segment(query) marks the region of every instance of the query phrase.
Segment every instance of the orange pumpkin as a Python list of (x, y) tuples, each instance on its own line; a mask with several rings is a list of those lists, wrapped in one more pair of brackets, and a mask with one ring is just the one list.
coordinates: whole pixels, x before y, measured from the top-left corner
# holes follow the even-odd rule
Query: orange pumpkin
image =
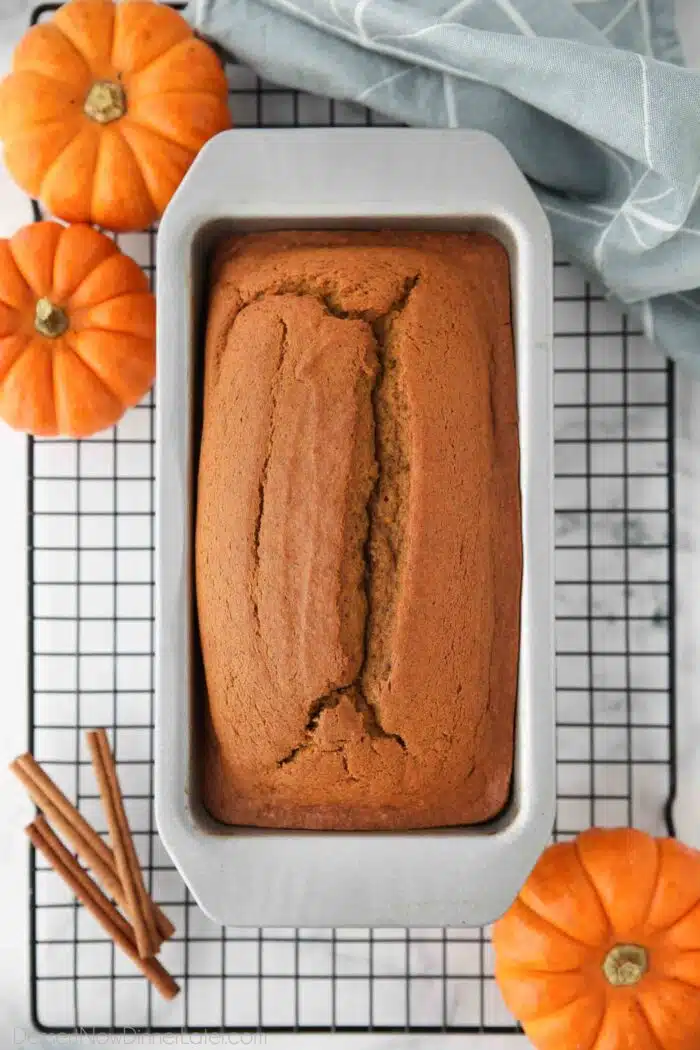
[(4, 143), (6, 164), (15, 181), (57, 217), (73, 222), (92, 222), (112, 230), (141, 230), (161, 215), (199, 149), (213, 136), (230, 125), (225, 74), (214, 51), (195, 36), (185, 20), (170, 8), (148, 0), (127, 0), (116, 5), (109, 0), (72, 0), (57, 11), (52, 21), (32, 27), (14, 50), (12, 72), (0, 85), (0, 140)]
[(507, 1005), (521, 1023), (534, 1046), (542, 1050), (688, 1050), (700, 1046), (700, 854), (670, 839), (658, 839), (631, 829), (595, 829), (582, 834), (573, 842), (551, 846), (542, 856), (516, 902), (495, 927), (496, 977)]
[(8, 240), (0, 239), (0, 417), (13, 428), (37, 435), (86, 436), (115, 424), (127, 407), (137, 403), (152, 385), (155, 371), (155, 301), (143, 272), (135, 262), (120, 252), (112, 240), (87, 225), (65, 226), (49, 221), (27, 225)]

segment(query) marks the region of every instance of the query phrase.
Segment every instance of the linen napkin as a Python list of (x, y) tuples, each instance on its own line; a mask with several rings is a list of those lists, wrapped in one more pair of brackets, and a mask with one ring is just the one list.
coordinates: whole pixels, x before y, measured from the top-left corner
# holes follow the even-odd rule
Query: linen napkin
[(270, 81), (341, 100), (353, 100), (397, 121), (418, 126), (483, 128), (501, 139), (531, 182), (548, 215), (559, 253), (580, 264), (611, 298), (627, 308), (661, 350), (700, 375), (700, 75), (684, 67), (674, 24), (673, 0), (191, 0), (184, 14), (197, 30)]

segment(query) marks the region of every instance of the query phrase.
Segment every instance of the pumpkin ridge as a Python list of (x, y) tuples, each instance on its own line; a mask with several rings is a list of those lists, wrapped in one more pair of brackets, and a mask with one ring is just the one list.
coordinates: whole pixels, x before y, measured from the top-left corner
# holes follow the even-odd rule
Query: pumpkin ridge
[[(56, 409), (55, 390), (53, 383), (54, 363), (54, 354), (51, 353), (49, 362), (51, 370), (52, 384), (50, 403), (51, 416), (47, 422), (40, 422), (40, 429), (30, 430), (24, 426), (20, 428), (42, 437), (55, 436), (59, 434)], [(12, 367), (5, 376), (5, 381), (18, 364), (29, 354), (36, 350), (41, 337), (30, 338), (23, 352), (17, 358)], [(42, 356), (45, 356), (45, 350), (42, 350)]]
[(174, 96), (178, 95), (186, 99), (199, 98), (213, 99), (217, 101), (222, 101), (221, 96), (212, 91), (199, 90), (193, 91), (189, 91), (180, 89), (167, 89), (155, 91), (150, 91), (147, 93), (136, 92), (134, 96), (135, 100), (141, 101), (145, 101), (154, 97), (159, 98), (165, 96)]
[[(142, 349), (147, 349), (153, 344), (153, 340), (143, 336), (137, 335), (130, 331), (126, 331), (119, 329), (96, 326), (91, 326), (78, 330), (81, 336), (88, 333), (96, 333), (106, 335), (116, 335), (128, 337), (131, 341), (143, 344)], [(74, 348), (74, 351), (84, 360), (80, 351)]]
[(140, 101), (145, 101), (154, 97), (164, 97), (176, 95), (186, 95), (188, 98), (194, 96), (214, 99), (221, 102), (221, 96), (215, 92), (202, 90), (187, 92), (181, 89), (167, 89), (155, 91), (143, 92), (136, 92), (134, 97)]
[(554, 977), (575, 975), (582, 973), (582, 968), (579, 966), (562, 970), (549, 970), (539, 969), (534, 966), (508, 961), (508, 962), (497, 964), (496, 969), (502, 974), (509, 976), (517, 976), (525, 979), (528, 974), (544, 977)]
[[(169, 145), (174, 145), (190, 153), (194, 158), (195, 152), (165, 133), (162, 129), (155, 129), (155, 128), (129, 113), (129, 119), (132, 124), (143, 130), (151, 133)], [(147, 96), (137, 96), (140, 98), (147, 98), (154, 97), (152, 94)], [(162, 96), (169, 93), (161, 92)]]
[[(96, 157), (92, 185), (92, 191), (90, 205), (90, 211), (94, 221), (107, 228), (120, 228), (107, 221), (101, 221), (99, 217), (101, 212), (100, 201), (103, 185), (97, 177), (100, 167), (100, 160), (102, 151), (107, 145), (110, 134), (118, 137), (119, 143), (127, 146), (133, 157), (133, 153), (118, 127), (118, 122), (104, 127), (99, 135), (98, 149)], [(132, 194), (143, 193), (150, 205), (150, 211), (157, 215), (157, 211), (145, 181), (138, 161), (134, 158), (134, 163), (137, 175), (142, 185), (137, 192), (132, 184)]]
[(118, 129), (116, 129), (122, 143), (131, 155), (142, 182), (144, 191), (148, 198), (154, 211), (158, 214), (158, 209), (150, 191), (147, 180), (142, 167), (140, 159), (128, 140)]
[[(54, 19), (54, 24), (69, 43), (85, 62), (92, 77), (96, 76), (95, 65), (95, 60), (104, 56), (97, 56), (93, 53), (87, 52), (83, 49), (75, 39), (76, 29), (71, 20), (65, 16), (59, 23)], [(114, 24), (112, 21), (111, 35), (113, 36), (114, 32)], [(81, 26), (78, 26), (78, 32)], [(110, 49), (110, 58), (111, 56), (111, 47)], [(111, 1), (109, 6), (112, 6)]]
[(96, 176), (100, 159), (100, 155), (105, 141), (105, 136), (98, 135), (97, 149), (95, 153), (93, 169), (91, 179), (90, 208), (90, 215), (94, 216), (96, 212), (97, 181)]
[(151, 67), (169, 55), (171, 51), (180, 46), (185, 42), (189, 42), (193, 37), (185, 37), (175, 42), (163, 51), (156, 55), (144, 66), (140, 68), (134, 73), (127, 70), (121, 70), (124, 85), (128, 88), (128, 78), (131, 76), (138, 76), (147, 69), (151, 69)]
[[(106, 430), (110, 427), (115, 426), (124, 414), (125, 408), (123, 400), (110, 389), (94, 371), (83, 360), (81, 356), (75, 353), (69, 343), (65, 348), (67, 354), (73, 354), (84, 368), (93, 378), (111, 403), (111, 410), (108, 416), (102, 420), (100, 430)], [(78, 439), (89, 436), (97, 432), (92, 425), (87, 428), (83, 427), (70, 427), (66, 420), (66, 426), (61, 425), (56, 428), (58, 432)], [(58, 425), (58, 402), (56, 398), (56, 419)]]
[(34, 299), (33, 293), (29, 289), (21, 272), (16, 265), (13, 254), (9, 246), (10, 238), (0, 238), (0, 295), (5, 306), (14, 309), (23, 316), (30, 309)]
[(616, 932), (613, 921), (595, 882), (585, 866), (579, 846), (578, 839), (576, 839), (573, 844), (582, 874), (584, 878), (589, 884), (593, 892), (598, 900), (602, 910), (608, 921), (609, 929), (612, 935)]
[[(120, 292), (119, 294), (111, 296), (87, 307), (80, 307), (74, 313), (79, 314), (86, 310), (92, 310), (96, 306), (106, 306), (126, 297), (138, 295), (148, 297), (153, 293), (149, 290), (135, 288), (132, 290)], [(89, 328), (99, 328), (104, 327), (90, 325)], [(108, 256), (102, 262), (106, 261), (112, 257)], [(77, 291), (80, 285), (74, 290)]]
[(17, 71), (30, 72), (52, 83), (61, 85), (62, 87), (66, 88), (76, 89), (76, 86), (72, 80), (63, 79), (59, 77), (43, 71), (31, 66), (20, 66)]
[[(150, 62), (136, 70), (136, 75), (156, 61), (164, 54), (168, 53), (169, 51), (183, 40), (190, 39), (194, 34), (192, 30), (183, 18), (169, 6), (163, 5), (163, 7), (166, 11), (177, 15), (187, 32), (187, 36), (179, 37), (163, 51), (153, 56)], [(124, 28), (122, 24), (125, 17), (119, 7), (116, 8), (113, 28), (112, 43), (110, 51), (110, 61), (115, 70), (117, 67), (115, 52), (117, 48), (119, 34)], [(151, 31), (158, 35), (162, 24), (162, 17), (159, 13), (157, 21), (161, 23), (161, 25), (150, 26)], [(134, 71), (129, 68), (125, 68), (123, 63), (120, 63), (122, 76), (126, 76)], [(149, 5), (141, 3), (141, 0), (135, 0), (141, 7)]]
[[(53, 22), (37, 24), (28, 30), (26, 34), (20, 41), (15, 51), (13, 65), (13, 70), (26, 70), (44, 74), (44, 68), (36, 64), (42, 57), (42, 44), (44, 49), (43, 58), (47, 57), (46, 51), (54, 53), (61, 68), (65, 56), (56, 53), (64, 49), (70, 56), (76, 66), (82, 66), (81, 74), (90, 77), (90, 69), (84, 58), (58, 26)], [(58, 82), (71, 84), (75, 81), (65, 81), (56, 76)], [(38, 50), (39, 54), (34, 53)]]
[(595, 1039), (591, 1042), (591, 1047), (595, 1049), (597, 1045), (604, 1027), (607, 1014), (607, 1002), (601, 1010), (601, 1015), (599, 1024), (595, 1035)]
[[(651, 973), (651, 976), (658, 980), (662, 980), (668, 983), (680, 985), (689, 990), (695, 993), (700, 993), (700, 987), (683, 978), (673, 975), (667, 975), (663, 972), (659, 973)], [(678, 954), (682, 955), (689, 953), (679, 950)]]
[[(585, 948), (589, 953), (591, 950), (591, 945), (586, 943), (575, 937), (552, 920), (550, 916), (541, 914), (519, 897), (519, 904), (528, 912), (549, 926), (560, 935), (578, 947)], [(604, 915), (608, 916), (606, 910)], [(570, 970), (564, 972), (573, 972)]]
[(50, 163), (44, 172), (39, 189), (39, 197), (43, 199), (45, 184), (56, 164), (60, 161), (62, 156), (73, 146), (76, 136), (81, 132), (77, 131), (71, 138), (59, 151)]
[(652, 1024), (643, 1001), (640, 997), (635, 996), (634, 1001), (637, 1009), (648, 1031), (650, 1038), (650, 1042), (655, 1050), (664, 1050), (663, 1043), (659, 1038)]
[[(12, 313), (15, 317), (13, 319), (16, 329), (20, 327), (23, 311), (0, 298), (0, 304), (4, 310)], [(0, 334), (0, 342), (5, 338), (11, 335), (15, 334), (15, 332), (8, 332), (4, 334)]]
[(0, 389), (4, 385), (11, 374), (22, 358), (34, 344), (34, 338), (31, 336), (27, 336), (25, 344), (19, 352), (10, 366), (0, 379)]
[(86, 333), (100, 333), (110, 335), (124, 335), (134, 340), (138, 340), (146, 344), (152, 341), (143, 336), (136, 335), (131, 331), (118, 328), (108, 328), (104, 326), (92, 325), (79, 328), (78, 330), (81, 334)]
[[(147, 388), (139, 392), (136, 396), (132, 393), (127, 397), (121, 392), (114, 389), (106, 378), (99, 373), (95, 368), (85, 357), (72, 338), (69, 343), (70, 349), (86, 368), (109, 394), (112, 398), (117, 400), (123, 409), (137, 404), (153, 383), (153, 375)], [(151, 346), (151, 341), (142, 338), (131, 336), (130, 333), (126, 333), (132, 341), (136, 341)], [(106, 330), (107, 334), (115, 334)]]
[[(61, 422), (59, 419), (59, 408), (58, 385), (56, 370), (56, 351), (51, 351), (51, 384), (55, 423), (57, 432), (61, 431)], [(67, 333), (65, 333), (61, 341), (65, 341), (66, 345), (69, 345), (66, 338)]]
[(70, 352), (76, 356), (84, 367), (88, 370), (100, 386), (108, 393), (111, 398), (116, 399), (119, 403), (123, 405), (121, 395), (115, 391), (103, 377), (94, 368), (84, 357), (73, 340), (72, 333), (66, 333), (64, 340)]
[[(17, 353), (13, 361), (4, 373), (0, 373), (0, 391), (13, 369), (28, 350), (33, 341), (32, 336), (26, 334), (21, 337), (24, 339), (24, 343), (22, 347)], [(0, 344), (2, 343), (2, 339), (0, 339)]]
[(76, 85), (71, 81), (64, 81), (50, 74), (28, 67), (20, 66), (12, 69), (7, 78), (16, 77), (21, 80), (23, 74), (29, 74), (30, 78), (33, 77), (47, 82), (48, 89), (53, 85), (60, 84), (62, 88), (68, 90), (68, 95), (61, 100), (65, 104), (69, 95), (76, 89)]
[(679, 925), (684, 922), (695, 910), (700, 909), (700, 899), (699, 899), (670, 925), (657, 930), (650, 936), (648, 940), (650, 944), (655, 943), (659, 943), (663, 946), (668, 935)]
[[(67, 312), (72, 315), (71, 301), (77, 289), (87, 278), (93, 270), (119, 251), (118, 247), (113, 241), (93, 229), (94, 234), (100, 238), (100, 243), (108, 249), (109, 253), (97, 262), (92, 262), (90, 271), (84, 274), (78, 285), (73, 286), (73, 275), (66, 291), (64, 278), (64, 285), (63, 294), (59, 297), (64, 304)], [(66, 239), (70, 242), (73, 232), (82, 224), (73, 224), (65, 226), (59, 238), (56, 248), (52, 277), (53, 284), (52, 289), (53, 295), (57, 280), (57, 267), (60, 261), (61, 247)]]
[[(99, 261), (92, 271), (86, 274), (76, 287), (72, 291), (66, 301), (67, 308), (74, 314), (79, 314), (84, 311), (92, 309), (96, 306), (101, 306), (105, 300), (99, 298), (87, 305), (75, 307), (75, 300), (82, 291), (84, 286), (87, 282), (95, 280), (95, 274), (108, 264), (113, 264), (115, 255), (125, 255), (115, 246), (115, 251)], [(111, 296), (112, 300), (127, 294), (150, 294), (148, 288), (142, 288), (134, 287), (133, 290), (125, 291), (119, 295)], [(132, 264), (136, 272), (145, 277), (142, 270), (135, 261), (128, 256), (123, 256)], [(105, 276), (100, 274), (100, 280)]]
[[(55, 126), (62, 127), (67, 123), (66, 119), (58, 119), (54, 117), (47, 120), (39, 122), (31, 122), (17, 134), (4, 140), (6, 147), (10, 147), (20, 140)], [(77, 126), (77, 114), (76, 116), (76, 128)]]
[[(168, 76), (168, 66), (175, 50), (194, 47), (194, 63), (208, 62), (213, 58), (220, 74), (220, 83), (218, 88), (211, 83), (208, 89), (203, 86), (199, 87), (189, 79), (185, 91), (192, 91), (205, 94), (213, 94), (219, 99), (228, 92), (226, 74), (220, 58), (212, 44), (192, 35), (176, 42), (132, 75), (138, 83), (129, 85), (135, 92), (135, 97), (144, 98), (155, 93), (160, 94), (169, 94), (183, 90), (183, 87), (154, 91), (152, 87), (145, 90), (140, 87), (139, 80), (147, 71), (150, 76)], [(204, 67), (200, 67), (199, 73), (208, 72)], [(203, 83), (207, 82), (202, 78)]]
[[(589, 1043), (592, 1050), (596, 1048), (605, 1023), (607, 1012), (605, 1005), (600, 1008), (600, 1018), (594, 1039)], [(568, 1004), (551, 1011), (546, 1011), (539, 1015), (535, 1020), (551, 1019), (567, 1010), (575, 1000)], [(528, 1028), (528, 1022), (523, 1022), (523, 1029), (529, 1037)]]
[(15, 135), (5, 137), (4, 144), (9, 145), (17, 140), (17, 138), (21, 138), (30, 133), (57, 123), (63, 123), (53, 115), (53, 117), (27, 120), (22, 130)]
[(8, 238), (7, 241), (7, 246), (13, 261), (22, 278), (30, 292), (32, 297), (36, 298), (38, 294), (35, 290), (32, 283), (23, 269), (22, 269), (13, 249), (12, 238)]
[[(216, 134), (231, 127), (231, 116), (226, 100), (210, 92), (181, 90), (177, 91), (151, 93), (147, 95), (132, 94), (132, 107), (130, 113), (133, 120), (149, 129), (153, 127), (162, 131), (162, 121), (174, 117), (176, 125), (175, 134), (182, 137), (175, 141), (194, 156)], [(212, 125), (208, 131), (202, 132), (199, 123), (203, 113), (206, 123)], [(199, 110), (199, 115), (193, 116), (193, 111)]]
[[(675, 920), (671, 925), (656, 930), (648, 940), (663, 943), (666, 938), (676, 927), (687, 919), (696, 909), (700, 908), (700, 895), (696, 901), (679, 916)], [(657, 842), (657, 848), (659, 856), (659, 867), (657, 873), (657, 877), (653, 894), (649, 903), (649, 911), (651, 911), (658, 892), (661, 887), (660, 882), (662, 872), (661, 855), (661, 848)]]
[(652, 906), (661, 887), (662, 865), (662, 857), (660, 845), (657, 839), (653, 839), (656, 857), (656, 871), (652, 890), (647, 905), (646, 913), (648, 917), (652, 910)]
[[(528, 968), (528, 970), (506, 967), (496, 971), (496, 978), (499, 982), (504, 976), (510, 981), (517, 979), (527, 982), (528, 975), (533, 974), (546, 978), (551, 979), (554, 974), (550, 971), (541, 971)], [(538, 1010), (537, 1019), (550, 1017), (560, 1011), (568, 1009), (572, 1004), (581, 999), (581, 995), (574, 991), (570, 998), (563, 1002), (555, 1009), (543, 1011)], [(573, 974), (580, 974), (580, 970), (570, 970), (568, 971), (557, 971), (556, 976), (567, 976)], [(510, 1005), (507, 999), (507, 993), (502, 993), (507, 1007), (511, 1009)], [(587, 998), (599, 998), (589, 992)], [(523, 1022), (524, 1017), (518, 1019)]]

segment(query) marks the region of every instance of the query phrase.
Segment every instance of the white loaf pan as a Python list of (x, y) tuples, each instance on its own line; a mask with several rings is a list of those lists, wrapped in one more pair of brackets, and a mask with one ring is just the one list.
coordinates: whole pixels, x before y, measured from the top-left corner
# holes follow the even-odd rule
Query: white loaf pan
[[(156, 817), (163, 842), (203, 911), (222, 924), (288, 926), (474, 926), (495, 920), (510, 904), (550, 837), (555, 809), (555, 739), (553, 615), (552, 320), (552, 250), (548, 222), (528, 184), (505, 149), (483, 132), (399, 129), (234, 130), (219, 135), (204, 148), (169, 205), (160, 227), (157, 249), (158, 298), (157, 331), (158, 383), (156, 614)], [(225, 826), (209, 817), (200, 798), (198, 764), (199, 718), (205, 700), (201, 684), (194, 605), (193, 536), (201, 369), (206, 301), (205, 268), (212, 244), (223, 232), (286, 228), (351, 228), (394, 227), (457, 231), (483, 229), (499, 238), (509, 251), (517, 362), (523, 520), (524, 571), (514, 774), (510, 805), (497, 820), (482, 826), (394, 833), (277, 831)]]

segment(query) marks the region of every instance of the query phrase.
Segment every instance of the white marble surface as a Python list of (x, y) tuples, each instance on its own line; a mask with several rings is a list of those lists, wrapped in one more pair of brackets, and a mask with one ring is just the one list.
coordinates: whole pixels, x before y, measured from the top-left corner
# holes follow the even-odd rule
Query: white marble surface
[[(0, 928), (3, 932), (0, 954), (0, 1034), (10, 1041), (15, 1027), (28, 1032), (27, 983), (27, 850), (18, 829), (32, 811), (4, 769), (9, 759), (26, 747), (26, 697), (25, 448), (22, 438), (0, 429), (0, 490), (4, 494), (0, 523), (0, 632), (3, 667), (3, 733), (0, 739), (0, 834), (3, 847), (0, 862)], [(676, 813), (679, 835), (700, 847), (700, 825), (696, 801), (700, 792), (700, 764), (695, 755), (700, 737), (700, 705), (697, 701), (698, 632), (700, 613), (697, 596), (700, 573), (697, 557), (700, 474), (698, 464), (700, 445), (700, 386), (684, 379), (678, 383), (677, 445), (678, 502), (678, 582), (677, 599), (679, 651), (677, 693), (679, 717), (680, 791)], [(334, 1045), (358, 1047), (433, 1047), (438, 1043), (465, 1043), (463, 1036), (335, 1037)], [(7, 235), (31, 216), (26, 201), (0, 170), (0, 235)], [(29, 5), (0, 0), (0, 73), (6, 68), (10, 47), (25, 25)], [(696, 0), (678, 0), (679, 16), (689, 61), (700, 67), (700, 16)], [(504, 1050), (527, 1045), (525, 1040), (509, 1037), (473, 1037), (468, 1045)], [(328, 1036), (268, 1037), (270, 1046), (326, 1044)], [(574, 532), (578, 525), (574, 517), (569, 525)]]

